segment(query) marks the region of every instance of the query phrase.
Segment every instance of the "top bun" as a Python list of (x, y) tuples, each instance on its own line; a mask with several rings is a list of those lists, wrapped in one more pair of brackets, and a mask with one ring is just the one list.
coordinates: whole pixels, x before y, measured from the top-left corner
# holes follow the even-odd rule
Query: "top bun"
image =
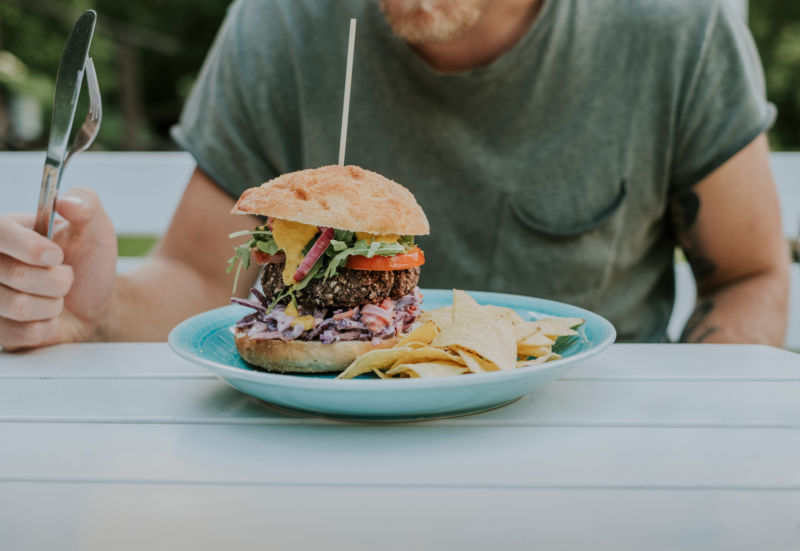
[(250, 214), (266, 216), (313, 225), (377, 234), (424, 235), (429, 234), (429, 224), (424, 213), (409, 190), (397, 183), (377, 173), (352, 165), (344, 166), (331, 165), (313, 169), (308, 169), (284, 174), (259, 186), (245, 190), (231, 212), (239, 214)]

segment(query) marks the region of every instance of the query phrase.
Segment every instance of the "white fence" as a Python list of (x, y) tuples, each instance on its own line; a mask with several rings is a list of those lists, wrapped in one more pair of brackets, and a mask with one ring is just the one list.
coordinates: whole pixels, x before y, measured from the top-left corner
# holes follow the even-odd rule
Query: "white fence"
[[(130, 152), (122, 153), (88, 152), (74, 158), (65, 174), (62, 184), (62, 190), (79, 185), (89, 186), (98, 192), (120, 235), (159, 235), (164, 233), (194, 166), (194, 162), (190, 154), (179, 152)], [(0, 213), (34, 211), (37, 203), (44, 156), (42, 152), (1, 152), (0, 157)], [(796, 238), (800, 230), (800, 153), (773, 153), (770, 160), (780, 195), (784, 234), (788, 238)], [(677, 266), (677, 298), (669, 332), (673, 338), (678, 336), (693, 307), (695, 296), (694, 281), (686, 263)], [(800, 351), (800, 265), (794, 264), (792, 270), (792, 286), (790, 326), (786, 346)], [(121, 259), (121, 270), (137, 261)]]
[[(85, 152), (71, 160), (62, 180), (61, 192), (75, 186), (89, 186), (97, 191), (105, 208), (114, 222), (118, 235), (159, 235), (164, 233), (195, 165), (193, 158), (186, 152)], [(36, 210), (45, 154), (41, 152), (1, 152), (0, 157), (0, 212), (31, 212)]]

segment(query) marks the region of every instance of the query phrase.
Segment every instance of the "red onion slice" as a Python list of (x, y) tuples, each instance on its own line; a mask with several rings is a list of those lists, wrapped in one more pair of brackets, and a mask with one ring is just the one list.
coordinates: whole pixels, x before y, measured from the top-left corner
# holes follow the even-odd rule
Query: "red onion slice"
[(294, 281), (298, 282), (303, 280), (318, 259), (328, 247), (334, 235), (334, 228), (320, 228), (322, 232), (299, 266), (293, 277)]

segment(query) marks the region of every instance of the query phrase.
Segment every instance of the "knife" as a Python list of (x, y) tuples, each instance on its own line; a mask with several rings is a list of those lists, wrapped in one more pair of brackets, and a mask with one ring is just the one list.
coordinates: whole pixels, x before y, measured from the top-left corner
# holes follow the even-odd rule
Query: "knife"
[(54, 203), (57, 196), (61, 177), (61, 171), (76, 109), (86, 62), (96, 20), (96, 12), (90, 9), (82, 14), (71, 31), (62, 54), (57, 74), (51, 127), (34, 230), (51, 239), (54, 210)]

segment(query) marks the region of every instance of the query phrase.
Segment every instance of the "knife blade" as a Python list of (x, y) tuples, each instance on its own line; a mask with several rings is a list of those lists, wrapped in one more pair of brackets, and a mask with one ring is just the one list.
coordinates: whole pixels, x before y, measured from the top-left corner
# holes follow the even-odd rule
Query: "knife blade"
[(62, 54), (56, 80), (52, 120), (35, 224), (34, 228), (37, 232), (50, 238), (52, 234), (52, 225), (54, 210), (54, 203), (57, 196), (61, 177), (61, 171), (74, 118), (86, 63), (96, 21), (96, 11), (88, 10), (81, 15), (71, 31)]

